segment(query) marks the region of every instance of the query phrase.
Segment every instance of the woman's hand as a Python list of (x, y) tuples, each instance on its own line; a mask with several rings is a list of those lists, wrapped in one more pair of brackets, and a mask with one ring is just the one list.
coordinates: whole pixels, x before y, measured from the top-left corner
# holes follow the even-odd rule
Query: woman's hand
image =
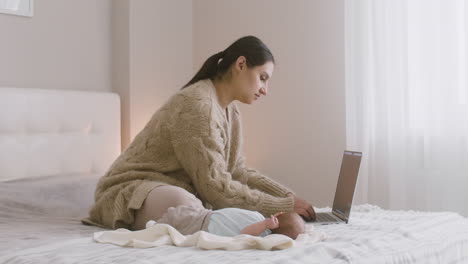
[(300, 198), (289, 192), (287, 196), (291, 196), (294, 197), (294, 212), (298, 213), (300, 215), (307, 221), (315, 221), (316, 217), (315, 212), (313, 208), (308, 202), (303, 199)]

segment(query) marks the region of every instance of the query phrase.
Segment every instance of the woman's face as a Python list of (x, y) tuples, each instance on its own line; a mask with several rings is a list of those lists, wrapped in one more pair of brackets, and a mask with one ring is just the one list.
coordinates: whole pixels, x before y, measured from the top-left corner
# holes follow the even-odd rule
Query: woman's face
[(259, 99), (262, 95), (266, 97), (268, 90), (268, 85), (274, 69), (274, 65), (272, 62), (268, 62), (263, 65), (250, 68), (248, 68), (244, 57), (240, 56), (237, 60), (234, 66), (234, 70), (236, 78), (234, 78), (234, 83), (235, 99), (243, 103), (250, 104)]

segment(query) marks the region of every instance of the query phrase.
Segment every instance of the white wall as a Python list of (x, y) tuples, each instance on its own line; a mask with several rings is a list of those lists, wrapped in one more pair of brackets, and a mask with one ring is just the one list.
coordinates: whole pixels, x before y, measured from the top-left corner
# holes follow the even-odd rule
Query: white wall
[(0, 86), (82, 90), (111, 91), (110, 78), (110, 0), (45, 0), (34, 1), (34, 14), (32, 18), (0, 14)]
[(235, 1), (223, 0), (205, 0), (193, 2), (194, 70), (198, 70), (204, 60), (211, 55), (224, 49), (233, 41), (242, 36), (251, 34), (259, 37), (270, 47), (277, 61), (277, 66), (270, 83), (269, 95), (250, 106), (242, 106), (244, 125), (244, 148), (249, 164), (290, 187), (313, 204), (318, 206), (331, 205), (336, 185), (342, 153), (345, 147), (344, 34), (344, 0), (299, 0), (293, 1), (271, 0), (239, 0)]
[(129, 17), (130, 12), (129, 9), (130, 5), (129, 0), (113, 0), (111, 4), (111, 47), (111, 85), (114, 91), (119, 94), (121, 103), (121, 146), (123, 150), (128, 144), (130, 140), (130, 60), (130, 49), (129, 47), (130, 43), (129, 34), (130, 30)]
[(192, 1), (146, 0), (130, 0), (130, 103), (131, 107), (130, 118), (131, 122), (130, 133), (130, 139), (134, 138), (138, 132), (142, 130), (155, 111), (172, 95), (183, 86), (192, 73)]
[(122, 105), (122, 148), (126, 147), (136, 135), (140, 132), (156, 110), (163, 105), (168, 98), (181, 88), (192, 74), (192, 1), (146, 0), (114, 0), (112, 7), (113, 44), (112, 49), (112, 85), (121, 97)]

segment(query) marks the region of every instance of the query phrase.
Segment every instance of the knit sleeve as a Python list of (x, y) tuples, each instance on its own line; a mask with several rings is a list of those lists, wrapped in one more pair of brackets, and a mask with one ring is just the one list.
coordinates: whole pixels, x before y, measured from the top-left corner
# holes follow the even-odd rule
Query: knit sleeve
[(233, 174), (236, 179), (243, 179), (243, 182), (246, 182), (249, 187), (256, 189), (276, 197), (286, 197), (287, 194), (290, 193), (294, 194), (294, 192), (288, 188), (281, 184), (266, 176), (262, 174), (258, 171), (254, 169), (245, 167), (244, 157), (240, 156), (236, 164), (236, 168)]
[(220, 128), (216, 126), (216, 122), (211, 122), (210, 112), (210, 105), (201, 102), (196, 104), (186, 103), (182, 111), (180, 111), (174, 119), (169, 129), (171, 134), (171, 142), (173, 146), (175, 154), (179, 162), (188, 174), (198, 194), (202, 200), (210, 203), (216, 209), (232, 207), (258, 211), (267, 216), (280, 211), (288, 212), (293, 211), (294, 203), (293, 197), (285, 197), (279, 198), (263, 192), (249, 188), (249, 186), (232, 179), (232, 175), (228, 172), (223, 150), (224, 146)]

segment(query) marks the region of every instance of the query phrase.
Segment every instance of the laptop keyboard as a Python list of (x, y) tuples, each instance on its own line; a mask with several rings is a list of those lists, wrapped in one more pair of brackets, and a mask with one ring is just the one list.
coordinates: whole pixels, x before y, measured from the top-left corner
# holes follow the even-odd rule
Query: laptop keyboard
[(337, 222), (337, 220), (332, 216), (328, 213), (316, 213), (316, 221), (321, 222)]

